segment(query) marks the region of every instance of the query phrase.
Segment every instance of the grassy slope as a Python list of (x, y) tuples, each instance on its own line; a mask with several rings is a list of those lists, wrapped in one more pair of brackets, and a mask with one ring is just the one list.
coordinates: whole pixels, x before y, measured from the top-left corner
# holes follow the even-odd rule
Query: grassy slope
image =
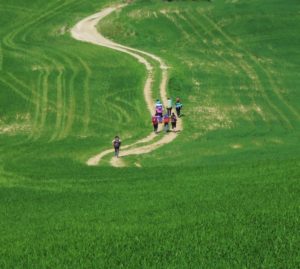
[[(141, 88), (143, 84), (145, 72), (140, 65), (128, 56), (105, 49), (76, 42), (69, 37), (68, 30), (77, 21), (84, 16), (99, 10), (104, 3), (77, 1), (68, 1), (62, 4), (51, 0), (47, 5), (40, 7), (37, 2), (26, 5), (28, 9), (23, 9), (16, 3), (12, 5), (1, 4), (3, 16), (1, 16), (1, 27), (3, 63), (0, 80), (1, 87), (1, 106), (1, 124), (0, 128), (1, 145), (11, 145), (18, 141), (28, 141), (23, 146), (39, 159), (47, 154), (66, 157), (83, 161), (93, 153), (108, 147), (113, 136), (121, 131), (124, 139), (133, 140), (148, 132), (145, 129), (147, 116), (143, 114), (145, 105)], [(15, 15), (16, 19), (12, 24), (10, 18)], [(11, 157), (15, 156), (13, 151), (9, 150)], [(130, 115), (138, 115), (134, 119)], [(40, 152), (40, 144), (44, 152)]]
[[(28, 1), (25, 9), (20, 9), (21, 1), (14, 1), (8, 6), (2, 4), (1, 29), (3, 60), (1, 67), (1, 103), (11, 100), (1, 107), (1, 127), (16, 124), (15, 130), (1, 135), (0, 202), (0, 226), (0, 264), (0, 268), (83, 268), (116, 267), (139, 268), (143, 267), (242, 268), (295, 268), (299, 265), (297, 228), (299, 224), (299, 142), (299, 109), (296, 105), (298, 80), (296, 67), (299, 63), (296, 29), (299, 24), (296, 14), (298, 4), (292, 0), (289, 6), (278, 3), (272, 6), (254, 1), (243, 4), (208, 3), (204, 2), (163, 4), (154, 1), (151, 5), (144, 1), (127, 8), (116, 17), (108, 18), (102, 29), (119, 41), (160, 55), (172, 66), (169, 87), (172, 95), (181, 95), (185, 105), (185, 131), (174, 143), (137, 160), (149, 168), (135, 169), (88, 168), (82, 163), (89, 154), (107, 146), (106, 142), (118, 129), (119, 124), (126, 127), (128, 137), (147, 133), (141, 90), (144, 73), (135, 62), (125, 55), (116, 63), (114, 52), (78, 43), (67, 36), (58, 34), (64, 25), (70, 26), (80, 18), (102, 7), (95, 1), (68, 1), (69, 5), (52, 14), (46, 12), (59, 3), (51, 0), (46, 7), (42, 1)], [(126, 100), (138, 100), (134, 122), (116, 107), (115, 96), (106, 90), (120, 88), (122, 110), (132, 111)], [(27, 20), (34, 20), (38, 13), (44, 14), (40, 28), (34, 23), (25, 26)], [(118, 124), (112, 126), (110, 117), (115, 117), (114, 108), (123, 116), (117, 119)], [(10, 23), (10, 16), (16, 16), (15, 24)], [(43, 111), (44, 104), (49, 104), (49, 111)], [(269, 29), (258, 29), (260, 25), (268, 25)], [(91, 121), (85, 123), (87, 110)], [(127, 162), (135, 162), (136, 158), (130, 157)], [(82, 98), (82, 88), (88, 97)], [(168, 11), (163, 16), (160, 9)], [(76, 105), (72, 109), (72, 99)], [(17, 94), (13, 88), (22, 92)], [(179, 10), (179, 14), (170, 11)]]
[[(260, 153), (269, 153), (272, 158), (280, 152), (282, 155), (295, 156), (299, 155), (299, 147), (294, 147), (299, 144), (300, 113), (297, 101), (300, 97), (297, 88), (299, 84), (297, 67), (300, 59), (297, 49), (300, 42), (297, 32), (299, 4), (295, 1), (290, 1), (289, 5), (278, 1), (272, 4), (255, 1), (233, 3), (221, 1), (212, 4), (204, 1), (194, 3), (178, 2), (170, 4), (154, 1), (150, 4), (142, 2), (123, 10), (122, 16), (108, 18), (102, 29), (107, 35), (123, 43), (155, 53), (164, 58), (171, 67), (170, 71), (169, 90), (172, 96), (181, 96), (186, 105), (184, 123), (187, 131), (172, 145), (173, 151), (167, 147), (143, 157), (145, 165), (163, 163), (166, 155), (171, 163), (198, 165), (209, 160), (215, 162), (217, 158), (235, 161), (246, 158), (256, 159)], [(187, 151), (191, 153), (179, 159), (180, 154)]]

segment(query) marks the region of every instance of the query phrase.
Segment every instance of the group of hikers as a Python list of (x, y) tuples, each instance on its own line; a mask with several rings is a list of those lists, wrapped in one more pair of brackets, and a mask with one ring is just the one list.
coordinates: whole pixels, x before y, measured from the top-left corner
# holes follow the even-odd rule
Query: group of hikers
[(152, 121), (153, 127), (155, 133), (158, 133), (158, 126), (159, 122), (164, 124), (164, 131), (169, 133), (170, 129), (169, 124), (171, 121), (171, 126), (173, 131), (177, 130), (176, 129), (177, 118), (181, 116), (181, 109), (183, 105), (182, 104), (179, 97), (176, 98), (175, 106), (177, 117), (173, 111), (172, 113), (173, 106), (173, 102), (171, 98), (167, 98), (167, 106), (166, 108), (167, 110), (164, 115), (164, 110), (163, 105), (159, 99), (156, 100), (155, 109), (155, 113), (152, 117)]
[[(171, 123), (172, 130), (176, 132), (176, 128), (177, 118), (181, 117), (181, 110), (183, 106), (181, 102), (179, 97), (177, 97), (175, 102), (176, 116), (174, 112), (172, 112), (173, 106), (173, 102), (171, 98), (167, 98), (167, 102), (166, 111), (164, 114), (164, 109), (163, 105), (159, 99), (156, 100), (155, 107), (155, 113), (152, 117), (152, 121), (153, 127), (155, 133), (158, 133), (158, 125), (161, 123), (165, 124), (164, 125), (164, 131), (169, 133), (170, 129), (169, 124)], [(119, 153), (121, 144), (122, 142), (119, 136), (115, 136), (114, 141), (113, 139), (112, 144), (114, 148), (115, 153), (115, 157), (119, 157)]]

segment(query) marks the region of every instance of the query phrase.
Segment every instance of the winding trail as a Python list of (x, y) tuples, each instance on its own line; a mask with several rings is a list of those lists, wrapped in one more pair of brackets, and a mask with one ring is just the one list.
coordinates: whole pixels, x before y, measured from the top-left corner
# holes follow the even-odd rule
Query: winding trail
[[(78, 40), (109, 48), (118, 51), (128, 54), (137, 59), (140, 63), (144, 65), (147, 71), (147, 78), (143, 90), (146, 103), (150, 114), (152, 115), (155, 106), (152, 94), (154, 67), (147, 59), (147, 57), (159, 63), (159, 67), (161, 71), (162, 75), (160, 86), (160, 90), (161, 100), (166, 108), (167, 96), (167, 90), (166, 92), (168, 76), (167, 66), (162, 59), (152, 54), (116, 43), (104, 37), (98, 32), (96, 27), (99, 21), (118, 9), (123, 8), (127, 4), (123, 4), (117, 6), (106, 8), (100, 12), (92, 15), (78, 22), (71, 30), (72, 37)], [(143, 138), (132, 144), (124, 146), (122, 146), (122, 150), (120, 154), (120, 157), (131, 155), (145, 154), (173, 141), (178, 136), (177, 132), (171, 132), (164, 134), (159, 140), (143, 146), (144, 143), (149, 143), (157, 137), (157, 134), (151, 132), (147, 137)], [(114, 149), (108, 149), (94, 156), (87, 160), (87, 165), (93, 166), (98, 165), (103, 157), (114, 152)], [(126, 166), (121, 158), (117, 158), (113, 157), (110, 162), (111, 165), (115, 167), (121, 167)], [(178, 119), (177, 124), (177, 130), (183, 130), (181, 119)]]

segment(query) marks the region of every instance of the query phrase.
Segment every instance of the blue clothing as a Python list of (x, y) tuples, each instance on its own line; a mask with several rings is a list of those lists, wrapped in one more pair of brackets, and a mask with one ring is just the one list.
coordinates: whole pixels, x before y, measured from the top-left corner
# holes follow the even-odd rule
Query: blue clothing
[(180, 102), (176, 102), (175, 105), (176, 108), (181, 108), (183, 106)]

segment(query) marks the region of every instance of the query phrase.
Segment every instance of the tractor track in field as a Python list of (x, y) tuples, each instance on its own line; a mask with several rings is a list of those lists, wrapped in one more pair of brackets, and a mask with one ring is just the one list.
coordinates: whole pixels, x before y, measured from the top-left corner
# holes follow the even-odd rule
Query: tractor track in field
[[(154, 99), (152, 95), (153, 80), (154, 74), (154, 67), (147, 58), (155, 61), (159, 64), (162, 75), (160, 86), (160, 93), (162, 102), (166, 107), (167, 97), (167, 93), (166, 91), (168, 76), (167, 66), (161, 58), (150, 53), (122, 45), (114, 42), (106, 38), (99, 33), (96, 28), (97, 24), (104, 18), (113, 12), (126, 6), (126, 4), (116, 6), (103, 9), (101, 12), (94, 14), (78, 22), (71, 30), (72, 37), (77, 40), (109, 48), (121, 52), (125, 53), (130, 55), (144, 65), (147, 71), (147, 76), (143, 91), (144, 91), (144, 96), (150, 115), (154, 112)], [(170, 132), (161, 136), (158, 140), (152, 141), (158, 136), (152, 132), (147, 137), (143, 138), (132, 144), (123, 146), (120, 155), (121, 158), (112, 157), (110, 163), (113, 167), (123, 167), (125, 164), (122, 157), (133, 155), (137, 155), (149, 153), (168, 143), (172, 142), (177, 137), (178, 133), (176, 132)], [(103, 157), (114, 152), (113, 148), (103, 151), (87, 160), (87, 165), (91, 166), (95, 166), (99, 164)], [(177, 130), (183, 130), (181, 119), (178, 119), (177, 124)]]

